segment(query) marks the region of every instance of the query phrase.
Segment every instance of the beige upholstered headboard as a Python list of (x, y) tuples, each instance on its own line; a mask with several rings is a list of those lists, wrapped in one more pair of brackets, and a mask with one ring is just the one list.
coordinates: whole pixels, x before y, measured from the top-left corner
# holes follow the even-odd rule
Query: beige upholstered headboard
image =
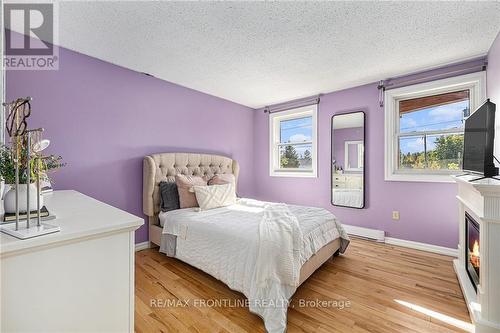
[(211, 177), (216, 174), (234, 174), (237, 183), (239, 172), (239, 164), (230, 158), (218, 155), (189, 153), (160, 153), (147, 156), (144, 158), (143, 171), (143, 211), (147, 216), (152, 217), (158, 214), (160, 210), (160, 204), (159, 183), (162, 181), (175, 181), (175, 175), (179, 174)]

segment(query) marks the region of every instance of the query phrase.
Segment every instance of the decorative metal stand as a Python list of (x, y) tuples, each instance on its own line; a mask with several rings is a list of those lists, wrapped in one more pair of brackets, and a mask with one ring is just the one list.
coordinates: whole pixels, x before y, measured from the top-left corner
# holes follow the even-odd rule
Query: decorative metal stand
[[(34, 135), (39, 143), (41, 140), (41, 133), (45, 130), (41, 128), (29, 130), (27, 124), (27, 119), (31, 114), (31, 97), (22, 99), (18, 99), (14, 102), (2, 104), (7, 108), (7, 115), (6, 128), (11, 140), (14, 155), (15, 171), (15, 205), (16, 207), (15, 224), (0, 225), (0, 231), (20, 239), (26, 239), (35, 237), (60, 231), (61, 227), (41, 222), (40, 209), (40, 184), (41, 164), (42, 158), (40, 152), (32, 149), (32, 139)], [(27, 202), (27, 215), (26, 224), (20, 225), (19, 220), (19, 169), (22, 162), (22, 148), (24, 141), (26, 145), (26, 178), (27, 194), (26, 198)], [(32, 160), (34, 160), (37, 192), (37, 211), (35, 219), (32, 220), (30, 202), (31, 166)]]

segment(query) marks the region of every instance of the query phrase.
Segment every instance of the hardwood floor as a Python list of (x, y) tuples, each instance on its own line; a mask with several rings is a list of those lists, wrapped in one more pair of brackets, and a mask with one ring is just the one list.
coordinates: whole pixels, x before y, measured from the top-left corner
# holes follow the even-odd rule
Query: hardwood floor
[[(468, 328), (471, 324), (465, 303), (457, 280), (452, 267), (452, 258), (440, 255), (357, 239), (353, 239), (346, 253), (326, 263), (307, 280), (297, 291), (288, 312), (288, 332), (464, 332), (459, 327)], [(182, 262), (160, 254), (156, 248), (136, 252), (135, 332), (265, 332), (262, 320), (244, 307), (232, 307), (236, 301), (245, 301), (243, 295), (228, 288), (225, 284)], [(316, 300), (331, 302), (318, 307), (311, 307)], [(220, 300), (218, 306), (208, 306), (212, 300)], [(309, 301), (306, 307), (301, 306), (300, 299)], [(186, 307), (182, 301), (189, 301)]]

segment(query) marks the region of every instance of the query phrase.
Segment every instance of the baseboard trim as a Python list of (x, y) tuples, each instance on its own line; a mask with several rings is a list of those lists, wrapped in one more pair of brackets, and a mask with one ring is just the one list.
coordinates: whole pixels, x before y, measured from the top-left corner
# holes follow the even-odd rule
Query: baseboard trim
[[(449, 256), (458, 257), (458, 249), (449, 248), (430, 244), (388, 237), (384, 237), (384, 231), (366, 228), (342, 224), (348, 234), (360, 237), (372, 239), (381, 242), (385, 242), (387, 244), (405, 247), (425, 251)], [(152, 247), (149, 241), (135, 244), (135, 251), (139, 251), (150, 248)]]
[(387, 244), (405, 247), (425, 251), (445, 255), (454, 257), (458, 257), (458, 249), (449, 248), (430, 244), (411, 241), (400, 239), (389, 237), (385, 237), (385, 243)]
[(135, 251), (139, 251), (150, 248), (151, 246), (149, 241), (145, 241), (145, 242), (135, 244)]
[(378, 242), (384, 242), (385, 234), (385, 232), (381, 230), (372, 229), (361, 227), (343, 224), (342, 225), (346, 232), (350, 235), (364, 238), (377, 241)]

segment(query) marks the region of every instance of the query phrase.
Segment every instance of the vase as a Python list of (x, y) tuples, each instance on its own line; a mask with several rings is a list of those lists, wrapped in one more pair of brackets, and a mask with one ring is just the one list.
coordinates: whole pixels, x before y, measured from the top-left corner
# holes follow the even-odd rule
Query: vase
[[(5, 213), (16, 213), (16, 207), (15, 203), (16, 197), (16, 191), (14, 185), (10, 185), (10, 188), (4, 197), (4, 207)], [(27, 184), (19, 184), (18, 188), (19, 194), (19, 212), (23, 213), (27, 212)], [(37, 209), (37, 189), (35, 184), (29, 184), (30, 203), (30, 210), (32, 211)], [(40, 208), (43, 207), (43, 196), (40, 195)]]

